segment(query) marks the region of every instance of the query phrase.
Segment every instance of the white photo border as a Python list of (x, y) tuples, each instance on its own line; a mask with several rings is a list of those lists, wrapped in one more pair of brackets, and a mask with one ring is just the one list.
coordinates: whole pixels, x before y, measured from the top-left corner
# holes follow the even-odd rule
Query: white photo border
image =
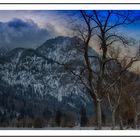
[(92, 4), (100, 3), (104, 3), (102, 4), (109, 3), (107, 4), (112, 3), (116, 4), (115, 3), (117, 4), (118, 3), (124, 4), (123, 3), (127, 4), (125, 3), (140, 3), (140, 1), (138, 0), (85, 0), (87, 1), (83, 0), (23, 0), (25, 1), (21, 0), (1, 0), (0, 3), (8, 3), (6, 4), (10, 3), (8, 4), (13, 3), (21, 3), (19, 4), (26, 3), (33, 3), (31, 4), (38, 3), (48, 3), (57, 4), (61, 3), (62, 4), (66, 3), (69, 4), (71, 3), (76, 4), (76, 3), (83, 4), (87, 3), (91, 4), (94, 3)]
[[(140, 137), (140, 130), (45, 130), (41, 129), (35, 130), (8, 130), (4, 129), (6, 130), (0, 130), (0, 137), (27, 137), (27, 136), (32, 137), (36, 137), (40, 136), (45, 137), (87, 137), (127, 137), (133, 137), (131, 136)], [(99, 4), (99, 2), (98, 0), (98, 4), (40, 4), (19, 4), (15, 3), (11, 4), (0, 4), (0, 10), (86, 10), (84, 9), (89, 10), (93, 9), (98, 10), (140, 10), (140, 3), (138, 4), (135, 3), (131, 4), (112, 4), (114, 3), (106, 4)], [(123, 1), (121, 0), (116, 0), (119, 1)], [(34, 0), (30, 0), (28, 1), (32, 1)], [(104, 0), (99, 0), (101, 1), (103, 1)], [(8, 0), (4, 0), (7, 1), (9, 1)], [(137, 0), (132, 0), (135, 1)], [(41, 1), (43, 0), (39, 0)], [(65, 0), (61, 0), (63, 1)]]

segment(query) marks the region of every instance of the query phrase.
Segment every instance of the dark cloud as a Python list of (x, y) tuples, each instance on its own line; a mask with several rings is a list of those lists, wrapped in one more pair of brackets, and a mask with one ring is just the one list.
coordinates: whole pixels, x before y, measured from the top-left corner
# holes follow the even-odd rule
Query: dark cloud
[(24, 21), (20, 19), (14, 19), (8, 22), (0, 22), (0, 48), (4, 48), (2, 47), (9, 48), (22, 47), (27, 48), (36, 47), (43, 43), (45, 41), (49, 38), (55, 35), (55, 30), (54, 32), (53, 27), (51, 27), (52, 29), (50, 30), (50, 26), (48, 30), (46, 26), (46, 29), (41, 28), (35, 23), (32, 20)]
[(18, 29), (22, 28), (26, 28), (30, 27), (30, 24), (27, 22), (23, 21), (19, 19), (15, 19), (13, 20), (9, 22), (8, 21), (8, 26), (12, 28)]

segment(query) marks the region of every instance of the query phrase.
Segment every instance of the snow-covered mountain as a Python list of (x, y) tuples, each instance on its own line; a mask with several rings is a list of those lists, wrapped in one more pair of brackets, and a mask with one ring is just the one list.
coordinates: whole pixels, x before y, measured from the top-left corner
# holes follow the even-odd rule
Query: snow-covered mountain
[[(79, 78), (74, 75), (70, 70), (71, 70), (78, 74), (82, 68), (84, 64), (83, 51), (83, 42), (79, 38), (73, 37), (74, 38), (66, 37), (58, 37), (53, 39), (48, 40), (42, 45), (35, 50), (33, 49), (16, 48), (9, 52), (3, 57), (0, 60), (0, 96), (1, 100), (5, 100), (3, 104), (1, 102), (0, 105), (1, 112), (4, 108), (6, 110), (12, 107), (17, 114), (22, 114), (24, 109), (28, 116), (27, 110), (32, 110), (33, 114), (42, 114), (41, 110), (42, 112), (46, 107), (48, 111), (53, 112), (59, 109), (62, 110), (73, 111), (78, 113), (83, 105), (86, 106), (88, 114), (93, 113), (93, 105), (84, 86), (80, 81)], [(94, 55), (98, 55), (95, 51), (91, 49), (90, 52)]]

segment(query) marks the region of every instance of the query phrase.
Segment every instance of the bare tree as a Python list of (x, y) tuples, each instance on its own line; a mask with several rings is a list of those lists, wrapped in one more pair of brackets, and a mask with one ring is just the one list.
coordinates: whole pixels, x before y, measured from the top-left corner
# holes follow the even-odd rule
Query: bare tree
[[(131, 68), (134, 63), (140, 59), (135, 58), (135, 57), (130, 59), (129, 61), (124, 57), (121, 61), (117, 60), (117, 57), (116, 60), (119, 64), (120, 66), (118, 67), (117, 74), (116, 72), (114, 73), (112, 69), (111, 72), (112, 74), (109, 73), (109, 75), (111, 75), (111, 77), (109, 76), (107, 77), (110, 77), (110, 82), (112, 78), (114, 82), (110, 83), (109, 81), (107, 85), (109, 87), (105, 88), (105, 94), (109, 102), (110, 107), (112, 114), (112, 129), (115, 129), (115, 125), (116, 119), (115, 120), (116, 114), (116, 110), (117, 112), (118, 107), (121, 107), (121, 100), (123, 100), (124, 96), (128, 96), (128, 93), (127, 95), (125, 89), (124, 91), (126, 84), (126, 80), (125, 82), (123, 81), (127, 79), (123, 79), (125, 74), (126, 74), (129, 69), (130, 68)], [(122, 122), (120, 114), (118, 118), (120, 122), (120, 128), (123, 129)], [(131, 82), (127, 83), (127, 84), (131, 84), (129, 83)], [(114, 59), (115, 61), (115, 58)], [(117, 70), (117, 67), (116, 68)]]
[[(111, 89), (115, 87), (115, 90), (117, 94), (117, 97), (113, 103), (114, 104), (110, 104), (112, 107), (112, 113), (116, 111), (114, 111), (118, 106), (121, 97), (120, 92), (117, 88), (116, 84), (120, 81), (122, 74), (132, 65), (135, 60), (136, 59), (132, 59), (130, 63), (127, 64), (125, 68), (121, 69), (117, 77), (112, 77), (112, 81), (111, 82), (107, 82), (106, 77), (106, 73), (108, 73), (108, 69), (106, 69), (106, 65), (107, 65), (111, 62), (117, 62), (119, 61), (115, 58), (109, 57), (108, 54), (108, 48), (112, 47), (113, 46), (118, 46), (115, 44), (119, 44), (121, 47), (124, 46), (130, 45), (132, 42), (119, 32), (117, 32), (117, 28), (134, 23), (137, 19), (131, 12), (132, 11), (110, 11), (112, 10), (104, 11), (97, 11), (93, 10), (93, 11), (89, 10), (91, 11), (80, 11), (81, 18), (82, 22), (79, 27), (79, 20), (77, 21), (78, 25), (75, 30), (75, 31), (82, 40), (84, 45), (83, 50), (81, 50), (83, 53), (85, 65), (78, 74), (73, 71), (68, 65), (64, 64), (58, 64), (62, 65), (74, 75), (80, 79), (82, 84), (85, 86), (94, 102), (96, 113), (96, 118), (98, 130), (102, 128), (102, 109), (101, 105), (102, 101), (106, 96), (106, 92)], [(91, 49), (91, 42), (93, 42), (93, 35), (98, 40), (101, 53), (99, 56), (89, 55), (89, 49)], [(98, 69), (99, 70), (95, 71), (95, 67), (97, 67), (94, 62), (93, 59), (97, 59), (96, 60), (98, 64)], [(114, 117), (112, 117), (113, 125), (114, 127)], [(92, 46), (93, 48), (96, 46)]]
[[(101, 129), (102, 123), (102, 117), (101, 102), (103, 97), (105, 96), (104, 93), (105, 77), (105, 65), (109, 62), (113, 60), (114, 60), (114, 58), (110, 58), (107, 56), (108, 52), (108, 48), (116, 44), (117, 43), (121, 45), (126, 46), (130, 44), (131, 42), (125, 36), (121, 34), (116, 32), (116, 29), (122, 26), (131, 24), (135, 22), (137, 18), (136, 17), (132, 15), (131, 11), (110, 11), (112, 10), (104, 11), (97, 11), (93, 10), (95, 11), (80, 11), (81, 14), (84, 21), (86, 25), (86, 30), (82, 31), (83, 30), (79, 30), (81, 36), (83, 40), (85, 45), (84, 50), (84, 56), (85, 60), (86, 68), (88, 72), (88, 86), (90, 90), (90, 94), (95, 103), (96, 109), (96, 114), (98, 129)], [(99, 70), (98, 75), (96, 75), (97, 78), (96, 83), (94, 83), (95, 79), (95, 74), (92, 68), (93, 68), (91, 64), (90, 57), (88, 54), (89, 45), (93, 35), (94, 33), (98, 39), (100, 43), (99, 48), (100, 48), (102, 52), (101, 57), (98, 58), (99, 62)], [(111, 85), (115, 85), (115, 84), (120, 78), (123, 70), (122, 70), (116, 81), (111, 84)], [(117, 101), (121, 99), (119, 94)], [(116, 110), (116, 105), (114, 106), (115, 110)], [(127, 65), (130, 65), (133, 61), (132, 62)]]

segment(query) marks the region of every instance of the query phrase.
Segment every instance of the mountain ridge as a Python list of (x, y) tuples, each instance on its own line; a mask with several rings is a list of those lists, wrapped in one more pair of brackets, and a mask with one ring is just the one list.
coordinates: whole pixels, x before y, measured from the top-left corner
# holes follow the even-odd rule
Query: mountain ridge
[[(93, 114), (94, 110), (92, 108), (93, 105), (91, 100), (86, 92), (87, 92), (85, 88), (75, 76), (71, 72), (66, 70), (64, 66), (62, 65), (64, 62), (72, 66), (73, 70), (79, 72), (80, 68), (84, 66), (82, 52), (78, 53), (79, 50), (74, 51), (77, 46), (74, 46), (73, 40), (76, 42), (73, 38), (67, 37), (67, 43), (65, 43), (65, 37), (57, 38), (51, 40), (46, 41), (48, 42), (52, 42), (54, 51), (44, 51), (44, 50), (48, 49), (48, 45), (49, 43), (45, 46), (44, 44), (36, 49), (31, 49), (17, 48), (9, 52), (5, 55), (5, 59), (9, 59), (0, 64), (0, 79), (1, 83), (6, 83), (5, 85), (1, 84), (1, 89), (5, 89), (5, 91), (1, 91), (1, 95), (5, 100), (5, 95), (9, 96), (10, 100), (13, 98), (11, 97), (16, 98), (22, 102), (24, 99), (25, 104), (31, 104), (30, 107), (25, 107), (25, 110), (35, 110), (31, 108), (38, 102), (38, 107), (42, 105), (44, 108), (48, 107), (50, 112), (54, 112), (59, 109), (64, 111), (65, 110), (71, 110), (74, 114), (74, 112), (79, 114), (80, 108), (84, 105), (87, 109), (87, 114)], [(23, 114), (20, 110), (15, 109), (18, 114)], [(66, 59), (61, 59), (63, 55)], [(68, 47), (74, 48), (70, 50)], [(43, 52), (39, 50), (43, 48)], [(39, 115), (40, 110), (37, 114)], [(57, 44), (55, 47), (55, 42)], [(81, 46), (78, 47), (81, 49)], [(68, 54), (68, 56), (64, 56)], [(6, 100), (6, 104), (8, 104)], [(33, 114), (35, 115), (35, 111)], [(28, 113), (26, 113), (28, 117)], [(69, 40), (69, 45), (68, 43)], [(39, 109), (42, 110), (44, 109)]]

